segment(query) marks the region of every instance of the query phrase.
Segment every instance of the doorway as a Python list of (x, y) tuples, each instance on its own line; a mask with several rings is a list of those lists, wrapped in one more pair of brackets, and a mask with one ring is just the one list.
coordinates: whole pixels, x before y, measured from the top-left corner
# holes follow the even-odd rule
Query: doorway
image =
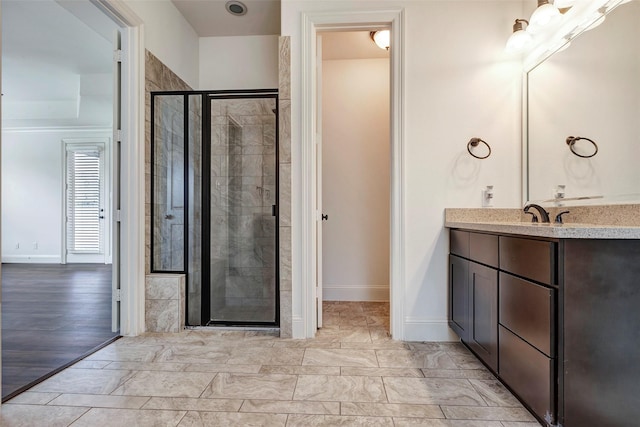
[[(317, 268), (322, 271), (322, 301), (343, 302), (376, 302), (388, 308), (389, 299), (390, 219), (390, 71), (389, 52), (373, 43), (372, 31), (360, 31), (318, 32), (318, 51), (322, 52), (321, 72), (318, 79), (321, 120), (322, 152), (318, 156), (318, 180), (323, 180), (318, 192), (323, 215), (321, 235), (317, 238), (322, 251)], [(318, 326), (329, 327), (338, 320), (334, 314), (318, 322)]]
[(111, 264), (111, 256), (118, 258), (119, 251), (109, 243), (111, 211), (118, 198), (118, 185), (112, 185), (112, 177), (119, 176), (119, 170), (112, 174), (111, 152), (115, 123), (119, 123), (116, 93), (121, 93), (117, 77), (119, 66), (114, 59), (113, 34), (121, 29), (108, 16), (89, 2), (61, 3), (50, 0), (41, 2), (5, 2), (2, 8), (3, 55), (2, 62), (3, 92), (2, 151), (2, 219), (3, 225), (2, 258), (2, 342), (2, 395), (3, 401), (50, 376), (118, 337), (119, 315), (114, 315), (113, 282), (119, 279), (119, 270)]
[(248, 91), (156, 92), (151, 93), (152, 129), (151, 250), (152, 272), (187, 274), (187, 325), (192, 326), (279, 326), (278, 215), (278, 177), (276, 166), (278, 162), (278, 97), (276, 89)]
[(316, 44), (318, 31), (348, 31), (366, 28), (370, 30), (387, 28), (391, 30), (390, 62), (391, 66), (391, 122), (390, 126), (391, 142), (390, 271), (390, 328), (393, 339), (400, 340), (404, 339), (404, 310), (405, 302), (404, 277), (405, 273), (404, 262), (405, 231), (403, 224), (405, 214), (404, 199), (404, 153), (404, 109), (404, 9), (378, 11), (363, 10), (329, 13), (303, 13), (301, 76), (302, 85), (301, 108), (301, 144), (302, 206), (301, 233), (302, 321), (299, 331), (294, 330), (294, 336), (313, 337), (317, 332), (319, 307), (322, 300), (322, 288), (318, 289), (318, 266), (317, 233), (318, 223), (321, 219), (318, 209), (317, 187), (316, 152), (318, 126), (317, 101), (317, 53)]

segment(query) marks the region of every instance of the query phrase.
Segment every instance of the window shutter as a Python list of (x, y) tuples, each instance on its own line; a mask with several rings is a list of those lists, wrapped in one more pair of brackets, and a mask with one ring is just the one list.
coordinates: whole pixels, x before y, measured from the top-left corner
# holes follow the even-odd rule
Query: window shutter
[(101, 214), (101, 151), (96, 148), (89, 149), (71, 148), (67, 153), (67, 248), (69, 253), (99, 254), (103, 253), (101, 234), (102, 222), (100, 218)]

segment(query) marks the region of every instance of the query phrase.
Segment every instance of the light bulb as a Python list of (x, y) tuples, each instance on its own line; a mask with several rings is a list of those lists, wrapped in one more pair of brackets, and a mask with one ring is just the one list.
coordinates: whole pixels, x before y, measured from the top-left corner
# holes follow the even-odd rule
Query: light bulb
[(557, 8), (553, 5), (549, 4), (547, 0), (539, 0), (538, 4), (539, 4), (538, 8), (534, 11), (530, 19), (530, 25), (526, 30), (534, 34), (540, 30), (541, 28), (551, 24), (558, 19), (561, 15)]
[(385, 50), (389, 50), (390, 44), (390, 30), (382, 30), (376, 31), (371, 33), (371, 37), (378, 47)]
[(523, 22), (527, 22), (526, 20), (516, 19), (513, 28), (513, 33), (509, 38), (506, 45), (505, 49), (507, 53), (516, 53), (521, 52), (526, 49), (531, 42), (532, 38), (530, 34), (523, 29)]

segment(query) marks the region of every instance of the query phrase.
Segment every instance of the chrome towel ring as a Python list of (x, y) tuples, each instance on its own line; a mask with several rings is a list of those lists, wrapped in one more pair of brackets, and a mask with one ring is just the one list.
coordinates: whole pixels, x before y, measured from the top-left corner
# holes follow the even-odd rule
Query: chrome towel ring
[[(478, 159), (484, 159), (488, 158), (491, 154), (491, 148), (488, 143), (480, 138), (476, 137), (474, 137), (469, 141), (467, 145), (467, 149), (470, 155)], [(473, 147), (477, 147), (480, 143), (482, 143), (487, 147), (488, 151), (488, 153), (484, 156), (479, 156), (473, 153), (471, 148)]]
[[(585, 137), (578, 137), (568, 136), (566, 139), (566, 143), (569, 147), (572, 153), (577, 156), (583, 158), (590, 158), (595, 156), (598, 152), (598, 146), (595, 141)], [(585, 140), (589, 142), (593, 145), (594, 149), (593, 153), (589, 155), (584, 155), (580, 154), (574, 150), (574, 146), (576, 142), (581, 140)]]

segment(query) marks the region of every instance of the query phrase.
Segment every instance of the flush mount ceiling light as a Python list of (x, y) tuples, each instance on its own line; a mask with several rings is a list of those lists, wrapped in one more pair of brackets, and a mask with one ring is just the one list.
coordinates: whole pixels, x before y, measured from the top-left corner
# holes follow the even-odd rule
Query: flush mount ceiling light
[(247, 13), (247, 9), (246, 5), (239, 1), (234, 0), (232, 1), (228, 1), (225, 6), (226, 10), (231, 14), (237, 16), (241, 16), (246, 14)]
[(374, 31), (370, 32), (370, 36), (377, 46), (385, 50), (389, 50), (390, 46), (390, 30), (380, 30), (378, 31)]
[(538, 7), (533, 13), (529, 21), (530, 24), (527, 30), (532, 33), (538, 32), (541, 28), (551, 24), (561, 17), (559, 10), (553, 5), (549, 3), (549, 0), (538, 0)]
[(528, 32), (523, 29), (523, 23), (529, 24), (527, 20), (521, 19), (516, 19), (513, 28), (513, 32), (508, 40), (506, 45), (506, 49), (507, 53), (515, 53), (524, 51), (532, 41), (532, 36)]

